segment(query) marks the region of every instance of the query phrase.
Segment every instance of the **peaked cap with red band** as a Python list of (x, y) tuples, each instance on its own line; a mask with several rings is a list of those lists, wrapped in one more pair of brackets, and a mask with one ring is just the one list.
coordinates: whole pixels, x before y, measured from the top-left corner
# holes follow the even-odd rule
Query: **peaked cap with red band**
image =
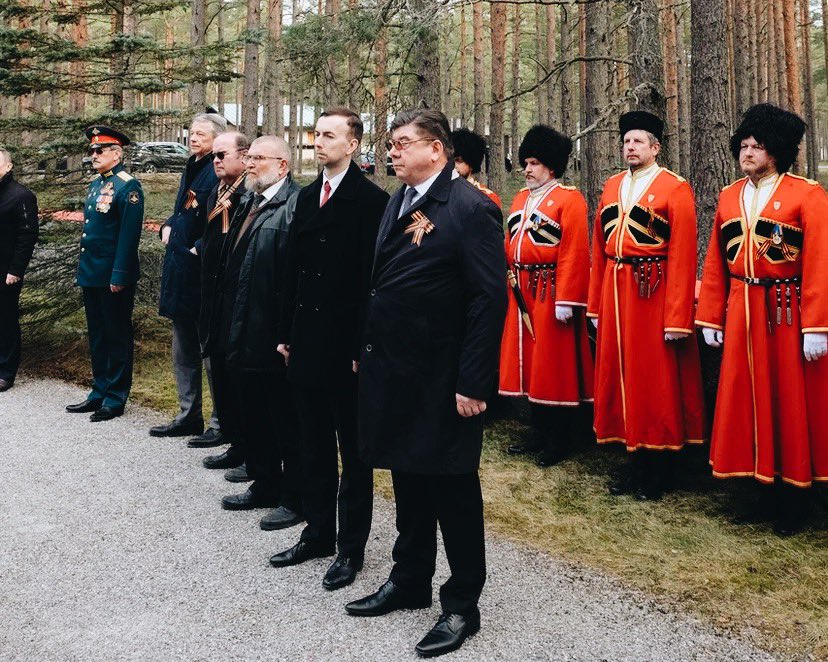
[(89, 127), (85, 131), (85, 135), (89, 140), (91, 145), (117, 145), (124, 146), (129, 145), (131, 141), (129, 137), (122, 133), (112, 128), (101, 125), (94, 125)]

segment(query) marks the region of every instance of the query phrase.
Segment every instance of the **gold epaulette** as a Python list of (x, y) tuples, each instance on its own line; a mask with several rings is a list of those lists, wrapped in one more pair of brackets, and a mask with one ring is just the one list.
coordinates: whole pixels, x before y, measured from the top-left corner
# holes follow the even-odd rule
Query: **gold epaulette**
[(127, 182), (135, 178), (124, 170), (117, 172), (117, 176), (124, 181)]
[(529, 189), (529, 187), (524, 187), (520, 189), (519, 188), (519, 192), (528, 191)]
[(567, 185), (559, 184), (559, 188), (566, 190), (576, 190), (576, 187)]
[(666, 168), (662, 168), (663, 171), (672, 175), (680, 182), (684, 182), (687, 180), (686, 179), (674, 172)]
[(734, 186), (743, 182), (747, 179), (747, 177), (743, 177), (743, 178), (737, 180), (727, 185), (722, 188), (722, 191), (726, 190)]
[(815, 180), (806, 178), (806, 177), (801, 176), (790, 173), (786, 173), (791, 177), (801, 180), (805, 181), (810, 185), (818, 185), (818, 182)]

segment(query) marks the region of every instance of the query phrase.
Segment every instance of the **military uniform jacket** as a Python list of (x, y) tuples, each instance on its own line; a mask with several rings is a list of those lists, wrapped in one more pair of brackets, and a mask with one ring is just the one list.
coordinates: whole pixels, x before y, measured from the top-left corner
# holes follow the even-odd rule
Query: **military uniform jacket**
[(200, 306), (200, 258), (190, 251), (202, 234), (208, 210), (207, 199), (218, 183), (212, 163), (212, 155), (206, 155), (197, 161), (191, 157), (182, 176), (173, 213), (165, 223), (171, 230), (163, 264), (159, 305), (159, 314), (172, 319), (185, 318), (197, 320)]
[[(711, 442), (711, 463), (716, 477), (751, 476), (763, 483), (772, 483), (777, 475), (789, 483), (806, 488), (813, 481), (828, 481), (828, 358), (805, 362), (802, 345), (803, 332), (828, 332), (828, 196), (817, 182), (786, 173), (766, 182), (771, 188), (766, 204), (759, 208), (759, 192), (750, 198), (758, 204), (745, 205), (751, 185), (745, 178), (725, 188), (720, 195), (705, 263), (696, 319), (697, 326), (724, 330), (723, 355)], [(745, 278), (765, 279), (766, 285), (745, 283)]]
[(387, 193), (367, 179), (352, 162), (343, 179), (324, 206), (319, 207), (322, 175), (299, 193), (289, 235), (279, 342), (291, 345), (288, 378), (293, 382), (311, 386), (323, 386), (343, 377), (352, 377), (352, 362), (358, 359), (378, 227), (389, 197)]
[(136, 283), (139, 278), (138, 246), (140, 239), (144, 214), (144, 198), (141, 184), (120, 165), (96, 177), (89, 185), (84, 210), (84, 222), (80, 245), (80, 257), (76, 283), (83, 287), (108, 287), (112, 285), (126, 286)]
[(450, 163), (407, 213), (398, 219), (405, 187), (397, 191), (391, 199), (381, 222), (369, 300), (359, 375), (359, 438), (361, 455), (371, 466), (428, 475), (470, 474), (479, 468), (484, 416), (464, 418), (457, 414), (455, 393), (482, 400), (491, 395), (497, 369), (500, 340), (507, 306), (502, 216), (495, 204), (462, 178), (452, 178), (453, 168)]

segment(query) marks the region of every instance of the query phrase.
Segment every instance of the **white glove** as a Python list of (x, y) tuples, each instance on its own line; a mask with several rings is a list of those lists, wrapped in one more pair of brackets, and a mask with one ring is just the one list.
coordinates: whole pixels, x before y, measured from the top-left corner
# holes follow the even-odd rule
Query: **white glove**
[(828, 353), (828, 333), (822, 332), (817, 333), (803, 333), (803, 350), (806, 360), (810, 361), (814, 361), (824, 356)]
[(687, 332), (666, 332), (664, 337), (665, 341), (672, 341), (679, 340), (685, 338), (689, 335)]
[(594, 318), (590, 318), (590, 320), (596, 330), (598, 327), (598, 318), (596, 317)]
[(573, 310), (572, 306), (565, 305), (561, 305), (555, 304), (555, 311), (556, 319), (560, 322), (566, 324), (573, 316)]
[(716, 348), (722, 347), (723, 341), (723, 331), (707, 327), (703, 327), (702, 330), (703, 337), (707, 345)]

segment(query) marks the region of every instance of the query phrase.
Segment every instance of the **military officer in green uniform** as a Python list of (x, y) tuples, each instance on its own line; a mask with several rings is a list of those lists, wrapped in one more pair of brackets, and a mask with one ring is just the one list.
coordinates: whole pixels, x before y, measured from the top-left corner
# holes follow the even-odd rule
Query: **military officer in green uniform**
[(65, 407), (71, 413), (91, 412), (90, 421), (105, 421), (122, 415), (131, 386), (134, 342), (132, 316), (136, 286), (139, 276), (138, 248), (144, 213), (144, 198), (141, 184), (123, 169), (123, 147), (130, 143), (129, 137), (106, 126), (92, 126), (86, 129), (93, 168), (100, 174), (90, 184), (85, 202), (79, 264), (76, 283), (82, 288), (87, 324), (94, 386), (85, 401)]

